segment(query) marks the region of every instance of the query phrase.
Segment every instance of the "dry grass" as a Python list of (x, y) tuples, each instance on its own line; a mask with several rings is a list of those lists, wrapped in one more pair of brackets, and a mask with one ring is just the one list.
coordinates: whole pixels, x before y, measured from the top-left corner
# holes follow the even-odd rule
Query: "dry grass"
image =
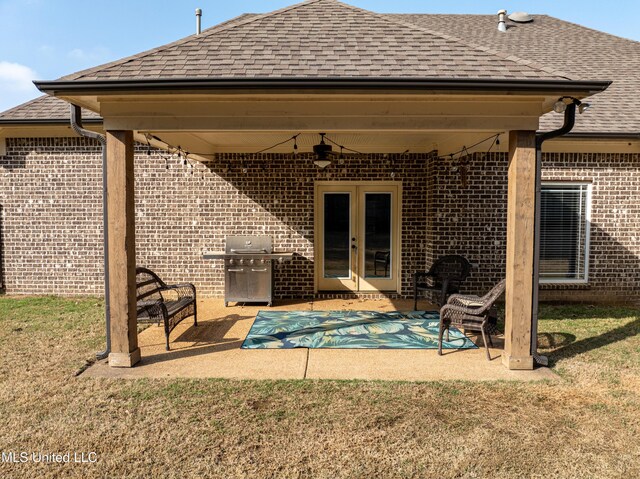
[(102, 304), (96, 299), (68, 300), (52, 298), (0, 299), (0, 413), (3, 419), (0, 437), (3, 451), (98, 452), (96, 464), (0, 464), (0, 477), (372, 477), (572, 477), (640, 477), (640, 311), (620, 308), (544, 307), (540, 333), (563, 380), (559, 383), (427, 383), (296, 381), (160, 380), (118, 380), (75, 378), (73, 374), (102, 343)]

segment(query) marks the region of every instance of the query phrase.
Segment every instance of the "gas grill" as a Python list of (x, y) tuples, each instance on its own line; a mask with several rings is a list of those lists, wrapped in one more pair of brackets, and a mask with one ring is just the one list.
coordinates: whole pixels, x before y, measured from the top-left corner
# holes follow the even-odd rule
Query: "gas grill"
[(271, 307), (273, 299), (272, 277), (274, 260), (280, 263), (292, 260), (293, 253), (273, 253), (272, 238), (268, 236), (227, 236), (225, 242), (225, 252), (213, 252), (203, 254), (204, 259), (224, 259), (225, 287), (225, 307), (230, 302), (241, 302), (246, 303), (265, 302)]

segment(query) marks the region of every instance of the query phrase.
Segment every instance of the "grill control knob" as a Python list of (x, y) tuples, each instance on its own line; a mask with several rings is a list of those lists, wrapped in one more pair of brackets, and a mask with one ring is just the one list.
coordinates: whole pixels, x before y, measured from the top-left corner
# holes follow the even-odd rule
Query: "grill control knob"
[(249, 264), (252, 265), (254, 264), (254, 259), (250, 259), (252, 260), (249, 260)]
[(234, 265), (235, 261), (234, 259), (229, 259), (229, 265)]
[(266, 262), (266, 260), (265, 259), (262, 259), (261, 258), (260, 263), (264, 265)]
[(243, 259), (240, 260), (240, 265), (244, 265), (245, 264), (245, 260)]

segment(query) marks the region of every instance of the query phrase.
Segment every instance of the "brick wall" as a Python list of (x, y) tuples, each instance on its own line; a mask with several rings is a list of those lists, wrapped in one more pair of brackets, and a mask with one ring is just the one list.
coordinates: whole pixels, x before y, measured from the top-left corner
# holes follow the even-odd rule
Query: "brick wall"
[[(220, 261), (202, 260), (203, 251), (224, 249), (224, 236), (236, 234), (266, 234), (274, 237), (274, 248), (298, 253), (292, 263), (276, 266), (273, 289), (276, 297), (312, 297), (314, 284), (313, 220), (314, 181), (403, 181), (402, 240), (407, 247), (403, 250), (401, 288), (404, 295), (411, 290), (411, 271), (426, 268), (426, 189), (430, 154), (405, 155), (400, 161), (396, 155), (371, 155), (367, 158), (349, 159), (342, 165), (336, 164), (321, 173), (308, 155), (291, 156), (274, 154), (252, 155), (225, 154), (205, 165), (197, 163), (194, 169), (182, 166), (176, 158), (166, 159), (163, 153), (140, 146), (136, 149), (136, 233), (137, 263), (149, 267), (168, 280), (194, 282), (203, 296), (223, 295), (223, 275)], [(8, 156), (0, 158), (2, 196), (0, 202), (4, 209), (4, 263), (7, 292), (18, 294), (50, 293), (55, 294), (100, 294), (102, 290), (101, 158), (99, 145), (84, 139), (8, 139)]]
[[(403, 217), (402, 294), (410, 294), (412, 271), (423, 269), (437, 257), (449, 253), (464, 254), (477, 264), (467, 288), (472, 291), (485, 291), (504, 274), (506, 238), (506, 186), (507, 158), (505, 154), (472, 155), (463, 162), (437, 159), (429, 155), (376, 155), (332, 165), (326, 172), (319, 172), (307, 154), (292, 158), (287, 155), (223, 155), (205, 165), (197, 163), (193, 170), (183, 166), (174, 157), (166, 161), (161, 152), (140, 147), (136, 150), (136, 227), (138, 264), (149, 266), (170, 281), (193, 281), (204, 296), (221, 296), (224, 287), (220, 262), (202, 260), (203, 251), (223, 249), (223, 237), (232, 234), (267, 234), (273, 236), (276, 248), (298, 252), (294, 264), (277, 265), (274, 286), (277, 297), (310, 297), (313, 293), (313, 181), (342, 180), (354, 181), (393, 180), (403, 181)], [(0, 184), (2, 272), (8, 294), (102, 294), (101, 159), (99, 145), (79, 137), (52, 139), (7, 139), (8, 156), (0, 157)], [(593, 185), (590, 281), (587, 287), (545, 287), (544, 297), (552, 299), (626, 299), (640, 296), (640, 155), (553, 154), (544, 156), (544, 179), (591, 181)]]
[[(591, 241), (589, 277), (589, 285), (543, 285), (540, 297), (544, 300), (597, 300), (608, 301), (640, 299), (640, 154), (573, 154), (543, 154), (543, 181), (582, 181), (592, 183)], [(476, 292), (486, 291), (505, 274), (507, 173), (508, 165), (507, 153), (473, 154), (463, 162), (433, 159), (434, 187), (431, 191), (429, 212), (432, 216), (433, 257), (449, 254), (464, 254), (476, 265), (467, 287)]]

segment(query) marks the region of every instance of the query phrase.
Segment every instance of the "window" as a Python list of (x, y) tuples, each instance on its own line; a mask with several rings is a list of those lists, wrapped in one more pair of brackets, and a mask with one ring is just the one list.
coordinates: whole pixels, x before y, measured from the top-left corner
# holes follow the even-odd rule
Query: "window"
[(541, 193), (540, 254), (540, 282), (587, 282), (588, 276), (588, 271), (590, 216), (590, 200), (591, 185), (583, 183), (543, 183)]

